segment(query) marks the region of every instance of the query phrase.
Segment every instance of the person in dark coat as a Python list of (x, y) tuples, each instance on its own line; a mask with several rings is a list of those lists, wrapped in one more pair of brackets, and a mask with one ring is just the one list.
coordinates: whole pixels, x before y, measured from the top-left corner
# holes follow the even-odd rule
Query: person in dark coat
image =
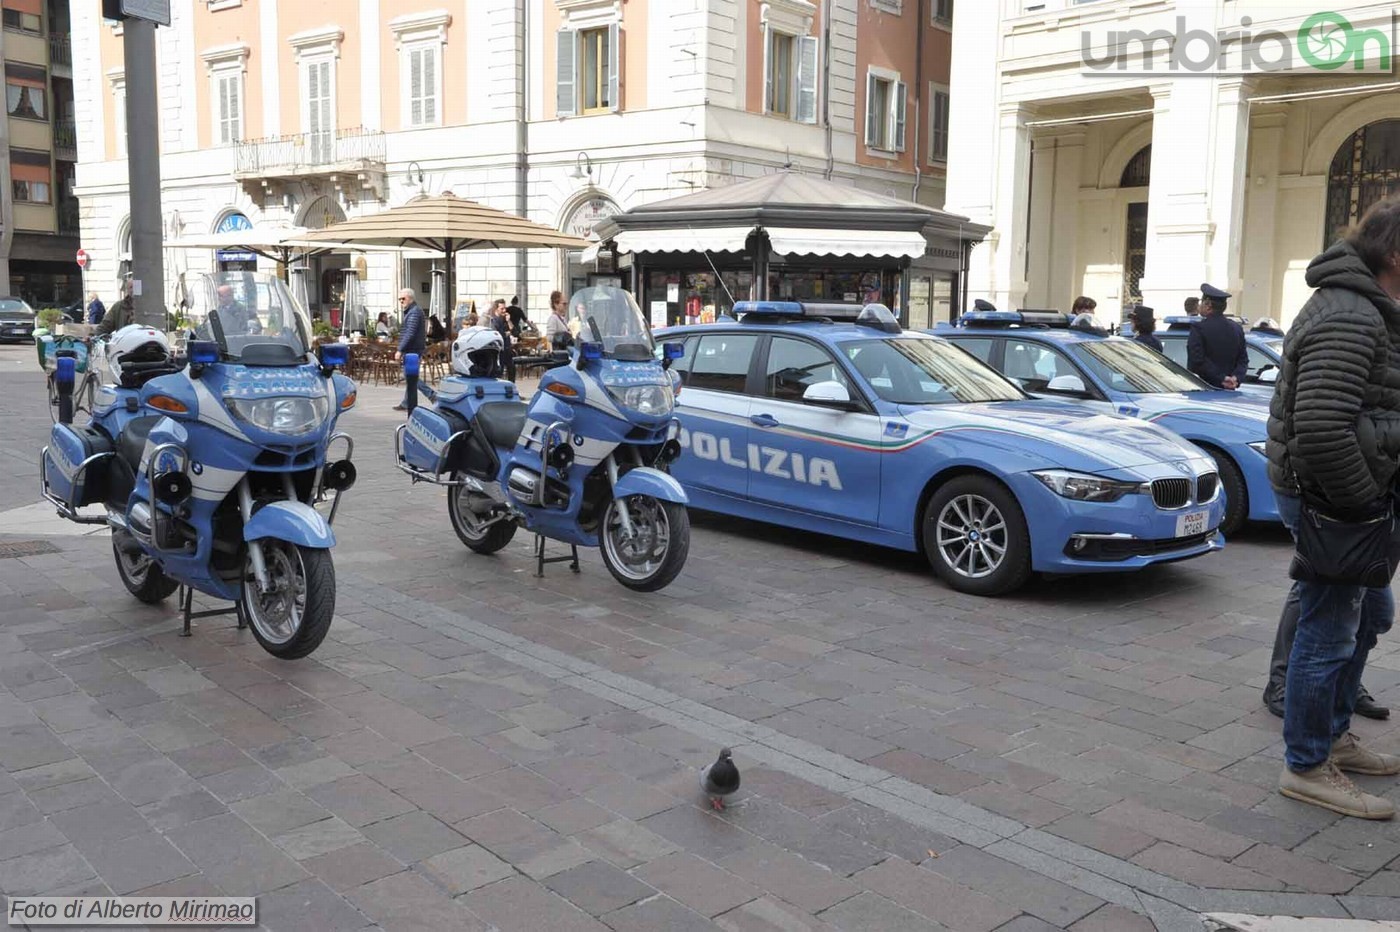
[[(422, 356), (426, 343), (426, 325), (424, 312), (417, 303), (412, 289), (403, 289), (398, 296), (402, 312), (399, 345), (394, 357), (396, 361), (401, 360), (404, 355), (412, 353)], [(404, 400), (392, 410), (400, 411), (407, 410), (408, 388), (406, 383)]]
[(513, 295), (505, 309), (510, 325), (512, 335), (518, 338), (528, 323), (528, 317), (525, 311), (518, 303), (519, 297)]
[(117, 330), (136, 322), (132, 290), (131, 279), (122, 282), (120, 300), (107, 309), (95, 331), (96, 336), (109, 336)]
[[(1340, 521), (1358, 522), (1392, 510), (1400, 464), (1400, 229), (1400, 197), (1380, 202), (1365, 214), (1355, 232), (1311, 261), (1305, 280), (1315, 291), (1298, 315), (1286, 338), (1268, 424), (1267, 467), (1282, 519), (1296, 538), (1305, 494), (1311, 505)], [(1287, 663), (1284, 696), (1285, 768), (1278, 783), (1282, 795), (1337, 812), (1367, 819), (1389, 819), (1395, 814), (1392, 801), (1362, 791), (1342, 771), (1379, 775), (1400, 774), (1400, 757), (1378, 753), (1363, 746), (1349, 728), (1368, 654), (1393, 622), (1395, 606), (1390, 585), (1372, 588), (1298, 580), (1294, 584), (1298, 605), (1296, 630)]]
[(1223, 316), (1230, 294), (1208, 284), (1203, 284), (1201, 301), (1199, 305), (1200, 321), (1191, 327), (1187, 342), (1188, 369), (1214, 387), (1232, 390), (1237, 389), (1247, 374), (1247, 354), (1244, 334), (1238, 323)]
[(1132, 315), (1134, 331), (1134, 341), (1149, 347), (1159, 353), (1163, 353), (1163, 344), (1155, 335), (1155, 313), (1153, 308), (1143, 305), (1138, 305), (1133, 308)]
[(428, 318), (428, 343), (437, 343), (446, 339), (446, 331), (442, 323), (436, 314), (431, 314)]
[(106, 313), (106, 308), (95, 290), (88, 294), (89, 300), (86, 311), (86, 322), (91, 325), (99, 324), (102, 320)]
[(497, 299), (492, 306), (490, 319), (487, 323), (501, 334), (503, 342), (503, 348), (500, 358), (500, 364), (508, 381), (514, 382), (516, 378), (516, 372), (512, 348), (513, 336), (511, 322), (504, 299)]

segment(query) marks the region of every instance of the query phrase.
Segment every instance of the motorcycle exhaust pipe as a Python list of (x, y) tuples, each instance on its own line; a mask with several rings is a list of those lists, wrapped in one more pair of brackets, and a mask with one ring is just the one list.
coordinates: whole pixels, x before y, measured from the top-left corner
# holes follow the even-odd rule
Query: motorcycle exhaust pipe
[(410, 418), (417, 405), (419, 376), (421, 368), (421, 358), (419, 354), (411, 353), (403, 355), (403, 368), (406, 384), (406, 401), (407, 413)]
[(76, 354), (71, 350), (59, 350), (56, 354), (56, 360), (54, 378), (55, 386), (58, 397), (58, 422), (65, 425), (73, 423), (73, 397), (76, 369)]

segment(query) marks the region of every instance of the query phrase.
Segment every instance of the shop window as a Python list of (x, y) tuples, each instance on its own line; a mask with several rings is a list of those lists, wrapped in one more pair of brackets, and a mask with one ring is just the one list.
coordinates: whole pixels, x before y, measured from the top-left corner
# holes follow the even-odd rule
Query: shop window
[(866, 124), (865, 144), (870, 149), (892, 152), (902, 152), (905, 148), (905, 116), (907, 105), (907, 88), (895, 73), (873, 68), (867, 73)]
[(47, 121), (46, 94), (42, 88), (8, 81), (6, 86), (7, 94), (7, 111), (10, 116), (26, 119)]
[(563, 29), (558, 32), (556, 42), (556, 112), (558, 116), (603, 113), (620, 109), (620, 48), (622, 39), (619, 24), (613, 23), (601, 27), (582, 29)]
[(727, 333), (702, 335), (690, 369), (689, 388), (741, 394), (745, 391), (748, 372), (758, 337), (754, 335)]
[(764, 112), (806, 123), (816, 123), (816, 91), (818, 60), (818, 38), (809, 36), (797, 36), (765, 26), (768, 39), (765, 46), (765, 89)]

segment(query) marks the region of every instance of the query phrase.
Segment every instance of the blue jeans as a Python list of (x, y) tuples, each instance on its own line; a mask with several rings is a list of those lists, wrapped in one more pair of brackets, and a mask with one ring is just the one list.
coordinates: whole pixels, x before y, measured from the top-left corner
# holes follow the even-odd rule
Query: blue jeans
[[(1297, 633), (1289, 656), (1285, 692), (1284, 736), (1286, 745), (1285, 760), (1289, 769), (1300, 773), (1326, 762), (1333, 742), (1348, 732), (1366, 659), (1380, 636), (1392, 627), (1395, 605), (1391, 589), (1294, 581), (1293, 588), (1301, 602)], [(1300, 512), (1300, 498), (1276, 493), (1281, 518), (1296, 538)]]

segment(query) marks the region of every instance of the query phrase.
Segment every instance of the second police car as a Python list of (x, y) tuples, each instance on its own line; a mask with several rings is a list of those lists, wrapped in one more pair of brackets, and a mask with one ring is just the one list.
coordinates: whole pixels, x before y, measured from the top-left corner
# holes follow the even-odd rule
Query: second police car
[[(1247, 370), (1240, 390), (1267, 399), (1272, 397), (1282, 355), (1283, 332), (1266, 320), (1258, 322), (1244, 331), (1246, 340)], [(1164, 319), (1165, 330), (1160, 328), (1155, 333), (1162, 342), (1165, 355), (1181, 366), (1187, 366), (1187, 345), (1191, 327), (1201, 318), (1189, 316), (1172, 316)]]
[(939, 337), (903, 331), (887, 308), (743, 301), (734, 308), (741, 320), (668, 329), (663, 339), (684, 342), (685, 355), (674, 364), (683, 386), (677, 402), (684, 453), (671, 468), (698, 508), (925, 554), (939, 576), (959, 591), (994, 596), (1015, 590), (1035, 571), (1058, 574), (1118, 571), (1202, 555), (1220, 548), (1223, 507), (1214, 462), (1170, 432), (1132, 419), (1033, 400), (1011, 382)]
[(1099, 330), (1070, 327), (1068, 316), (1054, 312), (990, 312), (965, 313), (959, 327), (941, 326), (936, 330), (1039, 397), (1069, 400), (1093, 410), (1114, 411), (1157, 423), (1207, 451), (1216, 463), (1227, 505), (1221, 531), (1230, 535), (1247, 520), (1278, 521), (1276, 501), (1268, 477), (1264, 447), (1267, 436), (1268, 400), (1251, 395), (1212, 388), (1181, 366), (1140, 343)]

